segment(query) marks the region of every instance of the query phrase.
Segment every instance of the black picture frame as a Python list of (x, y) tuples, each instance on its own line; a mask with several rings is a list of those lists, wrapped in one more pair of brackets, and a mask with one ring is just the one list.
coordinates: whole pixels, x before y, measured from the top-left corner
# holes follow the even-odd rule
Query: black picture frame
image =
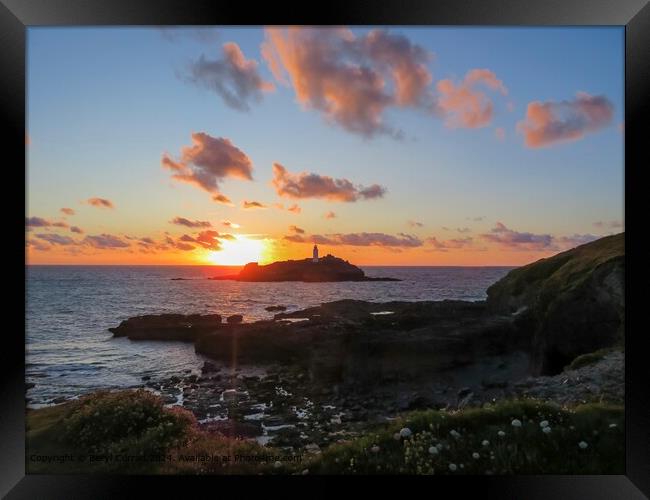
[[(644, 0), (463, 0), (448, 2), (394, 0), (344, 1), (337, 0), (282, 9), (274, 3), (238, 4), (209, 1), (152, 0), (0, 0), (0, 105), (7, 129), (5, 147), (14, 154), (5, 166), (16, 177), (4, 185), (8, 187), (26, 179), (14, 165), (25, 164), (25, 78), (26, 29), (31, 26), (83, 25), (191, 25), (348, 24), (554, 26), (620, 25), (626, 29), (625, 122), (626, 307), (626, 474), (622, 476), (538, 476), (417, 478), (420, 490), (405, 490), (407, 478), (389, 478), (397, 493), (448, 495), (463, 497), (594, 499), (643, 498), (650, 495), (650, 392), (646, 389), (650, 368), (642, 341), (647, 329), (641, 324), (642, 294), (632, 293), (633, 287), (643, 287), (647, 282), (640, 231), (636, 229), (638, 214), (644, 212), (641, 173), (648, 164), (642, 124), (649, 111), (647, 91), (650, 77), (650, 5)], [(2, 407), (1, 422), (0, 493), (8, 498), (100, 498), (108, 496), (130, 496), (145, 481), (147, 494), (153, 497), (158, 490), (167, 494), (193, 494), (186, 481), (197, 478), (25, 475), (24, 322), (19, 317), (25, 305), (18, 291), (25, 288), (13, 283), (11, 287), (5, 287), (6, 315), (15, 319), (15, 328), (4, 328), (1, 350), (5, 353), (0, 382)], [(323, 493), (328, 487), (341, 488), (328, 478), (284, 478), (301, 483), (288, 486), (274, 479), (232, 478), (200, 478), (201, 485), (220, 495), (225, 486), (243, 489), (252, 484), (284, 493), (300, 486), (299, 494)], [(6, 202), (5, 214), (15, 214), (16, 224), (4, 248), (13, 251), (13, 258), (25, 260), (24, 223), (13, 202)], [(365, 490), (375, 486), (387, 492), (388, 478), (354, 479)], [(24, 277), (18, 263), (10, 267), (16, 271), (16, 281)]]

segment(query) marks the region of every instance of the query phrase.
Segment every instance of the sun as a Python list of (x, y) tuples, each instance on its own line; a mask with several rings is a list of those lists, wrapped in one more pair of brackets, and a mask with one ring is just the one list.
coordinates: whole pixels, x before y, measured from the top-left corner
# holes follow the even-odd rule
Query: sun
[(266, 248), (266, 244), (265, 240), (250, 238), (244, 235), (234, 235), (234, 239), (230, 240), (221, 240), (221, 250), (209, 252), (207, 258), (210, 262), (217, 265), (226, 265), (235, 266), (244, 265), (250, 262), (259, 262), (264, 259)]

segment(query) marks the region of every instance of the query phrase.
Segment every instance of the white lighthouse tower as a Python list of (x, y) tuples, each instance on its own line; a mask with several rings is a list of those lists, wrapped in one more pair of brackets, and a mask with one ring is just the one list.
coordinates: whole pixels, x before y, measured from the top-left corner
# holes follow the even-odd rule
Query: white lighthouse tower
[(318, 253), (318, 249), (317, 245), (314, 245), (313, 250), (313, 257), (312, 261), (315, 263), (318, 263), (319, 259)]

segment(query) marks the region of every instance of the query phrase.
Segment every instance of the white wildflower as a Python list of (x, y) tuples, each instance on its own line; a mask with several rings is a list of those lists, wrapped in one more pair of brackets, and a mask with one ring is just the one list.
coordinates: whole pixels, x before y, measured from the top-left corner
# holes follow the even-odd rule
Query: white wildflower
[(405, 427), (400, 430), (399, 435), (404, 438), (410, 437), (412, 435), (412, 431), (409, 428)]
[(546, 420), (542, 420), (544, 421), (541, 421), (539, 425), (540, 425), (541, 428), (545, 428), (549, 426), (549, 422)]
[(490, 443), (488, 440), (483, 440), (482, 442), (482, 446), (487, 447), (491, 444)]
[(302, 475), (306, 475), (310, 472), (309, 471), (308, 469), (304, 469), (302, 472)]
[(396, 440), (400, 440), (401, 438), (400, 434), (401, 433), (397, 432), (393, 435), (393, 438)]
[(377, 445), (375, 445), (371, 447), (371, 451), (374, 453), (378, 453), (380, 451), (380, 447)]
[(275, 469), (276, 468), (278, 468), (282, 467), (282, 463), (280, 461), (276, 461), (274, 464)]
[(503, 437), (507, 434), (503, 431), (501, 430), (497, 432), (498, 436)]
[(584, 449), (586, 449), (588, 447), (588, 443), (584, 441), (582, 441), (578, 443), (579, 448)]
[(478, 452), (474, 452), (473, 454), (472, 452), (472, 456), (474, 459), (478, 459), (480, 458), (480, 454)]
[(450, 471), (452, 471), (452, 472), (457, 470), (457, 468), (456, 464), (452, 463), (450, 463), (449, 466)]
[(549, 427), (547, 426), (542, 429), (545, 434), (549, 434), (551, 431), (551, 427)]
[(455, 430), (451, 430), (450, 433), (450, 435), (457, 439), (461, 436), (460, 433)]
[(435, 446), (431, 446), (430, 448), (429, 446), (428, 452), (432, 455), (437, 455), (438, 453), (439, 452), (437, 447)]
[(522, 426), (522, 422), (518, 419), (513, 419), (511, 423), (512, 426), (515, 427), (520, 427)]
[(617, 424), (615, 423), (613, 423), (609, 425), (609, 428), (616, 428), (617, 426)]

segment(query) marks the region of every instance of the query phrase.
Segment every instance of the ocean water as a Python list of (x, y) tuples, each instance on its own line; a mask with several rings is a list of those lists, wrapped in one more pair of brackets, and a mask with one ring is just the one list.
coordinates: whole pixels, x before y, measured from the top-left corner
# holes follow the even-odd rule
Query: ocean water
[(29, 406), (38, 407), (60, 397), (73, 397), (101, 388), (121, 388), (142, 385), (142, 376), (163, 377), (190, 371), (198, 374), (204, 360), (190, 343), (150, 341), (133, 342), (125, 338), (114, 338), (107, 329), (132, 316), (158, 313), (243, 314), (245, 321), (272, 318), (273, 314), (263, 309), (271, 305), (286, 305), (290, 311), (345, 298), (380, 302), (396, 300), (410, 301), (451, 299), (482, 300), (486, 297), (486, 289), (513, 268), (506, 267), (364, 267), (367, 276), (400, 278), (400, 282), (280, 283), (249, 283), (207, 280), (207, 277), (237, 272), (233, 268), (209, 266), (27, 266), (26, 327), (26, 381), (36, 385), (28, 390)]

